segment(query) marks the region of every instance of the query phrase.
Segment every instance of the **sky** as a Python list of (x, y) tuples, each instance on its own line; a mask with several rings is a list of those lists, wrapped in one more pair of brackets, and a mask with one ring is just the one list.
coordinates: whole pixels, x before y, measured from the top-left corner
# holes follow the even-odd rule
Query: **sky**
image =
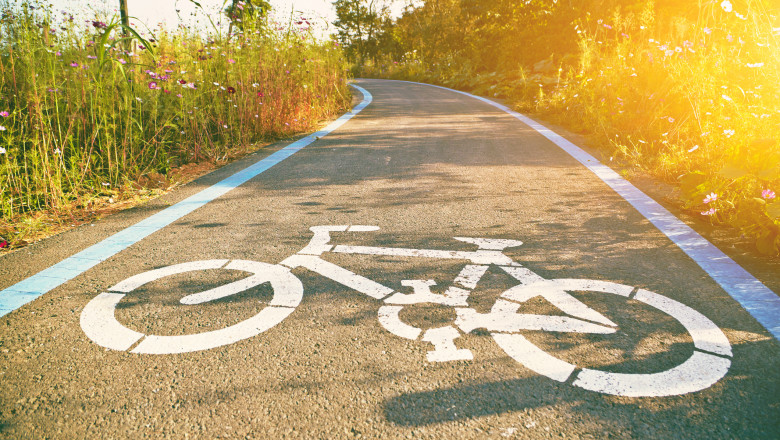
[[(188, 0), (127, 0), (129, 15), (136, 18), (151, 28), (155, 28), (158, 23), (164, 23), (169, 29), (173, 29), (179, 22), (179, 15), (183, 18), (185, 24), (206, 27), (209, 21), (201, 13), (199, 18), (193, 18), (192, 14), (196, 11), (196, 7)], [(331, 23), (336, 19), (335, 9), (332, 4), (333, 0), (270, 0), (274, 12), (278, 20), (286, 22), (291, 11), (301, 11), (305, 17), (316, 20), (321, 33), (325, 35), (334, 31)], [(109, 16), (118, 10), (119, 0), (49, 0), (55, 11), (66, 10), (72, 13), (81, 12), (87, 19), (95, 16), (92, 10), (109, 12)], [(197, 0), (205, 10), (211, 13), (214, 18), (222, 6), (225, 0)], [(400, 12), (404, 0), (394, 0), (395, 8)]]

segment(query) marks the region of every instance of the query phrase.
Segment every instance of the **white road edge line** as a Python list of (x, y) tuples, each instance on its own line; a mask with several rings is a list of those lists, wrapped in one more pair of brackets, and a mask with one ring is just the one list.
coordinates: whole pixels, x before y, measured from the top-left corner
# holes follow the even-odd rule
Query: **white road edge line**
[(199, 192), (145, 219), (64, 260), (36, 274), (0, 291), (0, 318), (67, 282), (94, 266), (118, 253), (153, 233), (159, 230), (253, 178), (307, 146), (337, 129), (361, 111), (372, 102), (372, 96), (367, 90), (354, 84), (349, 84), (363, 95), (362, 102), (324, 128), (292, 143), (246, 168)]
[(460, 91), (436, 85), (407, 81), (397, 81), (438, 88), (461, 94), (481, 101), (505, 112), (527, 125), (562, 149), (586, 167), (629, 203), (683, 251), (778, 340), (780, 340), (780, 297), (720, 250), (659, 204), (594, 157), (550, 129), (528, 117), (492, 100)]

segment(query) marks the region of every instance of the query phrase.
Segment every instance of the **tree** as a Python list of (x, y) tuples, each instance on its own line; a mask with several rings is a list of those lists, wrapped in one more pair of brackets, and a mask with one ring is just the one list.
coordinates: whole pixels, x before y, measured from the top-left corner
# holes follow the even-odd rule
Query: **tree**
[[(348, 59), (357, 61), (359, 65), (363, 65), (367, 57), (375, 58), (377, 54), (378, 43), (377, 38), (382, 26), (382, 19), (376, 9), (374, 0), (370, 0), (366, 5), (366, 0), (338, 0), (333, 3), (336, 7), (337, 19), (334, 24), (338, 30), (337, 40), (345, 49)], [(382, 15), (387, 16), (386, 8), (382, 8)]]

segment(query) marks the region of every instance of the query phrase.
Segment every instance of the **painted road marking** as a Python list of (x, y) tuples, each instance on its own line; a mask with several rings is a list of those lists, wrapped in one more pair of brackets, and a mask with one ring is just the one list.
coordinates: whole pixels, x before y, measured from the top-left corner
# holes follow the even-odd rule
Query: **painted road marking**
[(280, 150), (196, 194), (169, 207), (40, 272), (5, 289), (0, 292), (0, 316), (3, 316), (74, 278), (89, 269), (204, 205), (223, 195), (274, 166), (312, 143), (316, 140), (327, 135), (340, 127), (371, 103), (372, 95), (366, 90), (354, 84), (350, 85), (362, 93), (363, 99), (358, 105), (324, 128), (288, 145)]
[(445, 87), (422, 83), (410, 82), (409, 83), (438, 88), (461, 94), (481, 101), (511, 115), (536, 131), (562, 149), (586, 167), (627, 201), (681, 249), (778, 340), (780, 340), (780, 297), (711, 243), (651, 198), (624, 179), (617, 173), (577, 146), (538, 122), (503, 105), (482, 97)]
[[(339, 252), (330, 243), (330, 233), (337, 231), (376, 231), (376, 226), (312, 226), (313, 238), (301, 251), (276, 265), (243, 260), (205, 260), (177, 264), (131, 276), (91, 300), (81, 314), (81, 326), (87, 336), (103, 347), (135, 353), (168, 354), (204, 350), (229, 344), (254, 336), (271, 328), (290, 315), (303, 299), (303, 285), (290, 269), (305, 268), (385, 303), (378, 309), (378, 323), (391, 333), (400, 337), (428, 342), (435, 347), (426, 354), (428, 362), (471, 360), (474, 356), (470, 349), (458, 348), (454, 340), (476, 329), (486, 329), (498, 344), (511, 358), (538, 373), (560, 382), (572, 381), (572, 385), (598, 392), (632, 397), (676, 395), (698, 391), (718, 382), (729, 370), (732, 353), (730, 343), (721, 330), (705, 316), (679, 302), (643, 289), (607, 281), (580, 279), (545, 279), (516, 263), (511, 266), (499, 266), (521, 283), (504, 291), (488, 313), (480, 313), (469, 307), (467, 300), (471, 291), (452, 285), (442, 294), (432, 293), (435, 280), (402, 280), (401, 285), (410, 289), (413, 293), (396, 293), (391, 289), (320, 257), (325, 251)], [(692, 355), (681, 364), (656, 373), (642, 374), (615, 373), (583, 368), (578, 373), (575, 365), (562, 360), (536, 346), (519, 333), (526, 330), (609, 335), (617, 332), (617, 325), (569, 293), (570, 291), (613, 294), (622, 299), (643, 302), (676, 319), (691, 336), (694, 347)], [(124, 297), (145, 284), (176, 274), (215, 269), (235, 270), (252, 273), (249, 277), (202, 292), (184, 296), (180, 301), (185, 306), (217, 300), (268, 282), (273, 290), (273, 299), (257, 315), (227, 328), (203, 333), (172, 336), (145, 335), (124, 326), (115, 317), (116, 307)], [(424, 330), (405, 323), (400, 317), (403, 307), (416, 304), (438, 304), (454, 307), (456, 317), (453, 324)], [(476, 253), (489, 252), (503, 256), (499, 240), (477, 239), (461, 240), (479, 246), (479, 251), (453, 254), (446, 251), (413, 248), (409, 254), (400, 248), (374, 248), (382, 251), (367, 254), (452, 259), (473, 260)], [(520, 313), (522, 305), (533, 298), (543, 298), (568, 316)], [(466, 264), (452, 282), (477, 287), (488, 267)], [(365, 255), (364, 248), (357, 248), (356, 253)]]
[[(85, 334), (97, 344), (106, 348), (123, 351), (127, 350), (140, 341), (131, 353), (160, 354), (181, 353), (204, 350), (230, 344), (252, 337), (273, 327), (293, 312), (302, 299), (303, 287), (299, 279), (283, 266), (244, 260), (233, 260), (225, 266), (226, 260), (206, 260), (179, 264), (145, 272), (131, 277), (110, 288), (116, 292), (104, 292), (92, 299), (85, 307), (81, 315), (80, 323)], [(268, 306), (252, 317), (232, 326), (218, 330), (193, 334), (170, 336), (147, 335), (127, 328), (116, 319), (115, 312), (117, 305), (125, 296), (144, 284), (175, 274), (220, 268), (253, 273), (249, 277), (206, 291), (182, 297), (181, 304), (199, 304), (239, 293), (266, 282), (270, 283), (273, 291), (273, 297)]]

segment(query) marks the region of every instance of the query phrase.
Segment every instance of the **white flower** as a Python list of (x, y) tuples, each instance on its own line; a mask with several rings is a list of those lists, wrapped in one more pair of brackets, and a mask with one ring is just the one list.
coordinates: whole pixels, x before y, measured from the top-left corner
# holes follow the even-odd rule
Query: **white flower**
[(732, 98), (731, 98), (727, 95), (723, 94), (722, 97), (724, 100), (729, 101), (733, 101)]
[(765, 64), (762, 62), (758, 62), (760, 63), (752, 63), (754, 64), (749, 63), (748, 62), (747, 67), (752, 68), (758, 68), (763, 66)]
[(728, 138), (729, 138), (735, 134), (735, 130), (731, 129), (726, 129), (728, 130), (724, 130), (723, 134)]
[(6, 131), (6, 127), (2, 126), (0, 126), (0, 131)]
[(0, 154), (6, 154), (6, 149), (2, 147), (0, 147)]
[(695, 145), (695, 146), (689, 149), (688, 151), (689, 153), (693, 152), (699, 148), (699, 145)]
[(723, 10), (728, 13), (732, 12), (733, 8), (733, 7), (732, 3), (728, 0), (723, 0), (720, 5)]

